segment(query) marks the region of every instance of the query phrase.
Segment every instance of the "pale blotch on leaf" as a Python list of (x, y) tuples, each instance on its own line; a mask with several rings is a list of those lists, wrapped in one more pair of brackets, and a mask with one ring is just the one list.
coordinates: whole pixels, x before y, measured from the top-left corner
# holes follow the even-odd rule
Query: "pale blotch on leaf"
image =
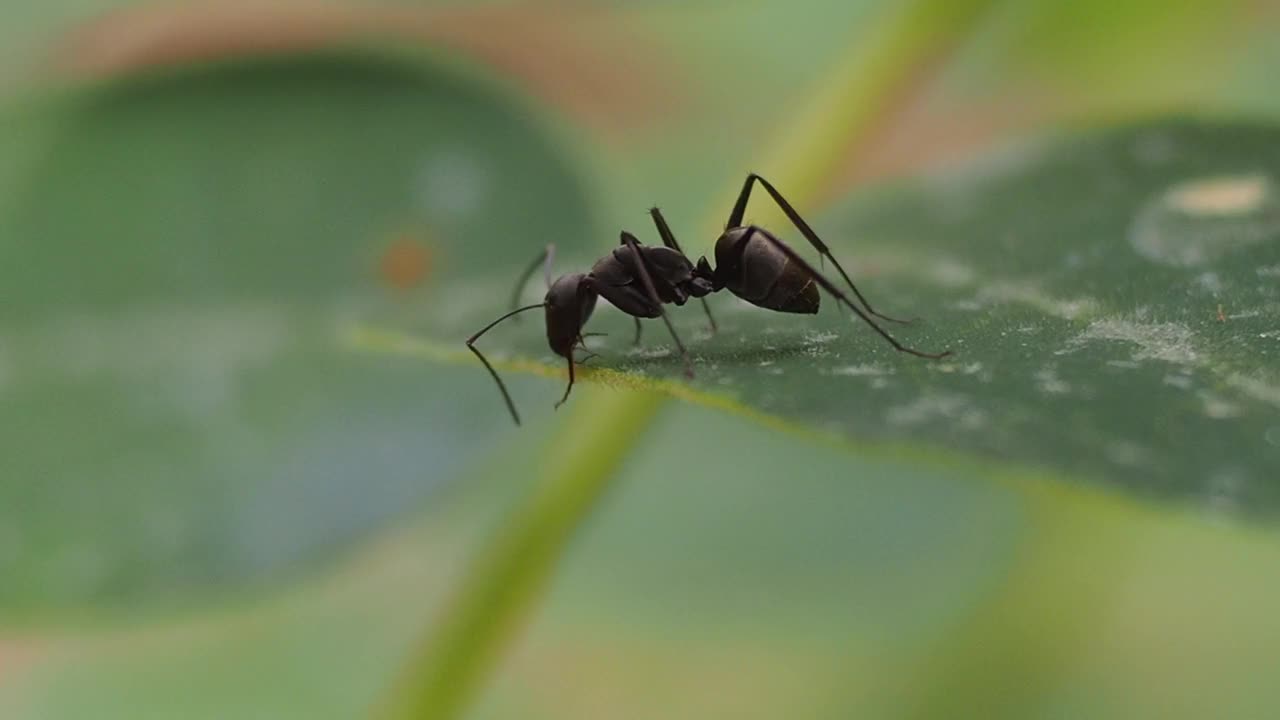
[(976, 300), (958, 300), (949, 302), (946, 305), (947, 308), (966, 312), (975, 312), (983, 309), (984, 305), (980, 302)]
[(1195, 283), (1208, 293), (1215, 295), (1221, 294), (1224, 290), (1225, 286), (1219, 274), (1215, 272), (1205, 272), (1196, 277)]
[(983, 410), (973, 406), (966, 397), (956, 394), (938, 394), (923, 396), (909, 403), (888, 408), (886, 419), (890, 425), (911, 426), (924, 424), (933, 421), (943, 421), (956, 424), (965, 430), (979, 430), (987, 424), (987, 416)]
[(1241, 416), (1243, 412), (1240, 406), (1208, 391), (1202, 391), (1198, 394), (1202, 402), (1205, 415), (1210, 418), (1219, 420), (1235, 418)]
[(665, 346), (658, 345), (647, 347), (643, 346), (631, 348), (626, 355), (633, 357), (638, 357), (644, 359), (658, 359), (667, 357), (672, 354), (672, 348)]
[(484, 203), (485, 198), (490, 194), (491, 174), (476, 155), (461, 148), (446, 148), (423, 159), (419, 170), (418, 183), (419, 202), (423, 210), (433, 213), (457, 217), (475, 213)]
[(1250, 175), (1241, 177), (1228, 177), (1197, 181), (1177, 186), (1169, 192), (1169, 202), (1175, 208), (1192, 215), (1233, 215), (1251, 212), (1261, 206), (1268, 193), (1268, 182), (1266, 177), (1261, 175)]
[(1238, 373), (1233, 373), (1227, 377), (1226, 381), (1228, 385), (1242, 392), (1253, 399), (1259, 401), (1280, 407), (1280, 387), (1258, 378), (1246, 376)]
[(949, 258), (939, 258), (929, 264), (927, 274), (929, 278), (942, 287), (954, 288), (970, 286), (975, 283), (976, 273), (972, 268), (956, 260)]
[(1130, 229), (1130, 243), (1142, 257), (1164, 264), (1187, 267), (1205, 265), (1237, 249), (1280, 236), (1280, 196), (1270, 179), (1261, 173), (1235, 176), (1211, 177), (1177, 184), (1144, 204), (1137, 213)]
[(1155, 455), (1152, 451), (1131, 441), (1121, 440), (1109, 444), (1105, 447), (1104, 451), (1108, 459), (1117, 464), (1135, 467), (1144, 467), (1153, 462)]
[(893, 374), (894, 369), (870, 364), (862, 364), (836, 367), (831, 370), (831, 374), (835, 375), (855, 377), (875, 377), (889, 375)]
[(1074, 320), (1082, 316), (1097, 313), (1100, 304), (1094, 299), (1089, 297), (1071, 298), (1056, 298), (1046, 294), (1028, 283), (1002, 282), (993, 282), (979, 291), (979, 301), (990, 301), (990, 300), (1021, 303), (1040, 310), (1050, 315), (1068, 320)]
[(1265, 431), (1264, 438), (1267, 443), (1276, 447), (1280, 447), (1280, 426), (1271, 426)]
[(1217, 470), (1207, 480), (1207, 504), (1211, 510), (1221, 512), (1236, 512), (1239, 507), (1241, 490), (1250, 484), (1250, 476), (1243, 470), (1236, 467), (1228, 467)]
[(827, 344), (835, 340), (839, 337), (836, 333), (828, 331), (823, 331), (819, 332), (807, 332), (804, 338), (805, 343), (813, 345), (823, 344)]
[[(1091, 323), (1085, 331), (1071, 340), (1066, 349), (1058, 351), (1054, 354), (1069, 354), (1094, 341), (1117, 341), (1130, 343), (1136, 346), (1129, 362), (1139, 363), (1151, 359), (1182, 365), (1193, 365), (1201, 361), (1201, 355), (1194, 347), (1192, 331), (1186, 326), (1178, 323), (1150, 323), (1121, 318), (1104, 318)], [(1107, 364), (1119, 365), (1113, 361)]]
[(1050, 366), (1038, 370), (1034, 375), (1038, 389), (1045, 394), (1068, 394), (1071, 390), (1071, 385), (1064, 381), (1057, 375), (1056, 368)]

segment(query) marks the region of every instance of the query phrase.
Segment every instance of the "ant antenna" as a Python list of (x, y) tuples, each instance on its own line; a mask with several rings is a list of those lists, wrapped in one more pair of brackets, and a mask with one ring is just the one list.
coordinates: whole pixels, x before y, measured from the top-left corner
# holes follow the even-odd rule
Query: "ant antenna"
[(513, 290), (510, 300), (509, 307), (515, 309), (518, 305), (522, 294), (528, 282), (540, 264), (542, 264), (547, 287), (551, 286), (551, 267), (554, 261), (556, 246), (552, 243), (547, 245), (544, 249), (522, 272)]
[[(466, 342), (467, 346), (482, 362), (497, 384), (514, 421), (517, 426), (521, 424), (520, 419), (511, 397), (505, 385), (494, 368), (484, 356), (474, 345), (479, 338), (492, 328), (505, 320), (528, 310), (545, 307), (545, 303), (539, 303), (518, 308), (507, 313), (496, 319), (474, 334)], [(536, 262), (533, 267), (536, 268)]]

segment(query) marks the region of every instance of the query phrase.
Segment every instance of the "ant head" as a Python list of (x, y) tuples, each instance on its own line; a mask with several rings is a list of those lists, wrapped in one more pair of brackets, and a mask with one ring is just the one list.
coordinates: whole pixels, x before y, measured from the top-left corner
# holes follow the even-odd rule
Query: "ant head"
[(545, 305), (549, 308), (564, 308), (578, 305), (578, 294), (584, 275), (580, 273), (571, 273), (559, 277), (550, 285), (544, 299)]
[(548, 343), (553, 352), (565, 357), (569, 357), (573, 348), (579, 341), (582, 328), (592, 313), (598, 297), (585, 281), (586, 275), (579, 273), (572, 273), (560, 277), (553, 282), (544, 299), (546, 327)]

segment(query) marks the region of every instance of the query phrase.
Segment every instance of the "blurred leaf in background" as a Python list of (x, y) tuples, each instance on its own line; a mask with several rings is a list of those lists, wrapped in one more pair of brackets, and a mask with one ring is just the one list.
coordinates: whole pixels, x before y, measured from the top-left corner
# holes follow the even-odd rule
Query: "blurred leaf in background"
[[(1280, 626), (1272, 618), (1276, 540), (1265, 523), (1276, 502), (1275, 244), (1277, 240), (1274, 4), (994, 2), (912, 44), (884, 34), (907, 4), (755, 1), (683, 3), (35, 4), (0, 8), (4, 61), (0, 151), (0, 717), (360, 717), (378, 702), (487, 539), (504, 530), (555, 440), (591, 418), (551, 419), (561, 380), (532, 321), (488, 338), (532, 424), (514, 434), (489, 380), (458, 343), (502, 308), (515, 273), (549, 240), (560, 245), (559, 270), (584, 267), (628, 228), (651, 237), (643, 210), (662, 204), (691, 256), (709, 251), (717, 229), (703, 217), (752, 168), (768, 174), (804, 136), (807, 101), (855, 77), (885, 82), (845, 135), (832, 135), (803, 207), (876, 304), (927, 318), (902, 338), (961, 351), (951, 364), (906, 362), (832, 309), (798, 323), (716, 298), (726, 331), (706, 340), (695, 312), (677, 316), (700, 359), (695, 388), (662, 384), (675, 365), (654, 328), (640, 354), (626, 348), (627, 321), (608, 309), (597, 313), (610, 359), (595, 378), (653, 385), (695, 402), (665, 406), (652, 430), (625, 440), (627, 461), (599, 515), (575, 540), (549, 595), (475, 707), (473, 717), (870, 716), (1263, 716), (1279, 704), (1266, 669)], [(1069, 139), (1046, 130), (1185, 110), (1257, 117), (1253, 124), (1156, 122)], [(849, 195), (852, 184), (928, 171), (930, 177)], [(867, 57), (899, 45), (913, 51), (867, 75)], [(585, 410), (609, 391), (587, 386), (571, 402)], [(936, 167), (982, 151), (981, 160), (939, 175)], [(1035, 143), (988, 145), (1031, 132)]]

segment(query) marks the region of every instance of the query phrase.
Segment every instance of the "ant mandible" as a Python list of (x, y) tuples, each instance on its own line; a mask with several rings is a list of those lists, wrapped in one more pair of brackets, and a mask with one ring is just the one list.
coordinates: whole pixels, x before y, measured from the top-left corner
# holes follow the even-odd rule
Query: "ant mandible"
[[(620, 245), (594, 264), (590, 272), (565, 274), (551, 283), (549, 271), (555, 248), (549, 245), (522, 274), (513, 295), (512, 307), (517, 304), (524, 286), (540, 264), (545, 268), (549, 287), (543, 302), (515, 308), (482, 328), (466, 341), (467, 347), (480, 359), (497, 384), (516, 425), (521, 422), (508, 390), (491, 364), (475, 346), (477, 340), (496, 325), (520, 313), (543, 307), (550, 350), (567, 359), (568, 384), (557, 408), (567, 400), (574, 384), (575, 348), (585, 347), (583, 330), (600, 296), (636, 320), (636, 344), (640, 338), (640, 318), (662, 318), (681, 356), (687, 377), (694, 377), (689, 355), (662, 307), (666, 304), (684, 305), (690, 297), (700, 299), (714, 333), (716, 326), (704, 296), (725, 289), (754, 305), (779, 312), (813, 314), (819, 310), (819, 286), (862, 319), (898, 351), (925, 358), (940, 359), (951, 352), (927, 353), (902, 345), (871, 317), (902, 324), (910, 323), (874, 311), (825, 244), (785, 198), (767, 180), (752, 172), (745, 182), (715, 248), (716, 268), (712, 268), (704, 256), (693, 264), (683, 252), (658, 207), (649, 210), (664, 246), (644, 246), (630, 232), (622, 231)], [(859, 306), (783, 241), (761, 227), (742, 224), (751, 191), (757, 181), (812, 246), (835, 267), (863, 307)]]

